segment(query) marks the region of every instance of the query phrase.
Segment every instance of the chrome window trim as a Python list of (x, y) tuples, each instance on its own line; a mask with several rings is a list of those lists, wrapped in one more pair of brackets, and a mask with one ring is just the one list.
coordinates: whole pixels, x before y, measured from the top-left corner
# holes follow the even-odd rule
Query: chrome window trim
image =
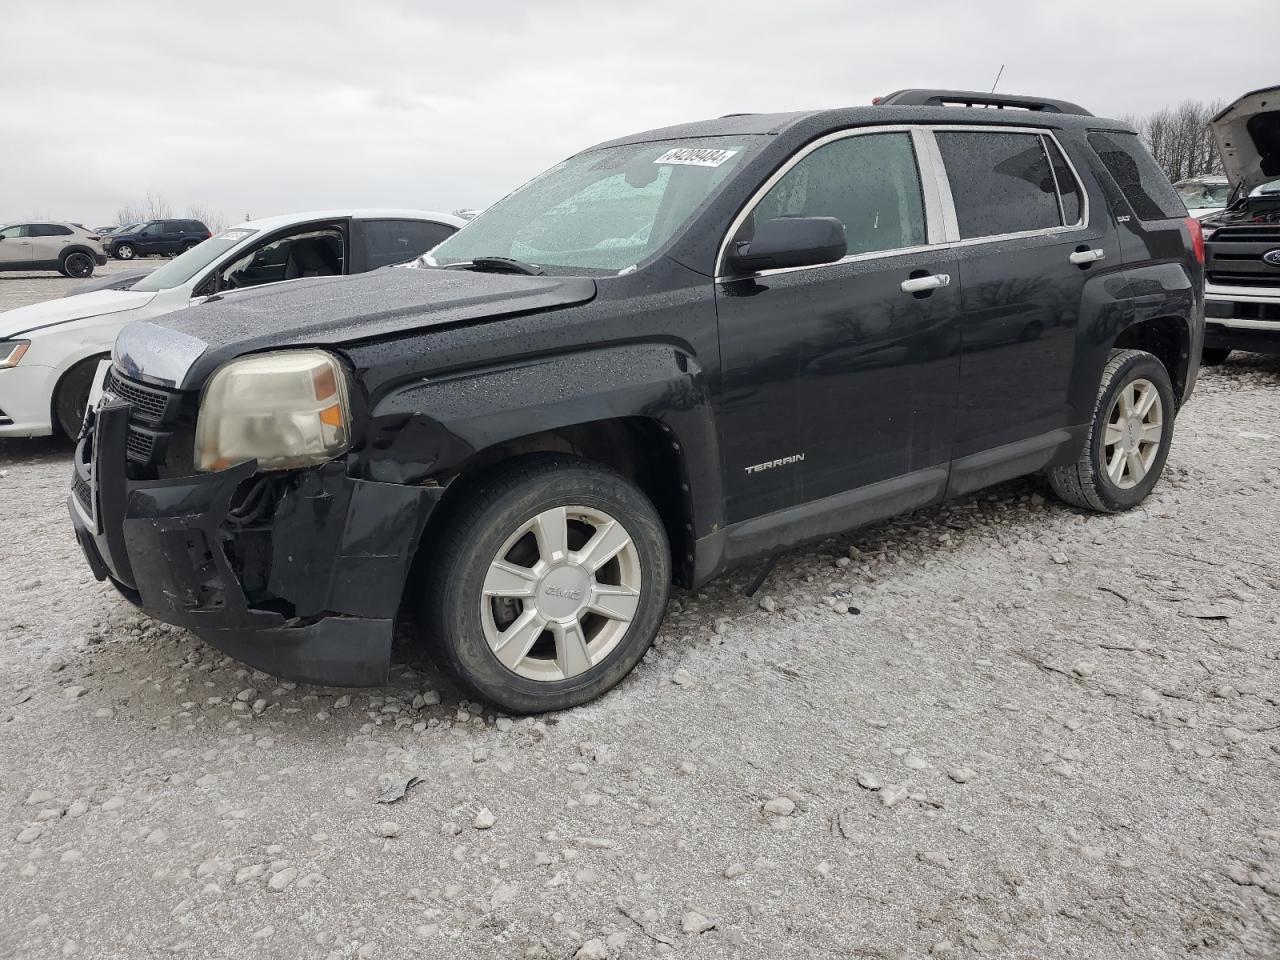
[[(1037, 237), (1054, 237), (1088, 229), (1091, 219), (1090, 198), (1073, 160), (1052, 130), (1036, 127), (974, 124), (900, 124), (840, 130), (816, 139), (794, 154), (757, 189), (730, 224), (717, 254), (714, 282), (721, 283), (752, 277), (791, 273), (895, 256)], [(775, 269), (744, 274), (729, 274), (722, 271), (729, 244), (745, 220), (774, 185), (806, 156), (829, 143), (852, 137), (885, 133), (910, 133), (924, 200), (927, 244), (849, 255), (831, 263)], [(1081, 198), (1081, 216), (1075, 224), (965, 239), (961, 238), (950, 184), (935, 132), (969, 132), (1016, 133), (1052, 138), (1076, 182)], [(1046, 149), (1046, 157), (1057, 187), (1052, 158)], [(1061, 189), (1056, 197), (1061, 218)]]

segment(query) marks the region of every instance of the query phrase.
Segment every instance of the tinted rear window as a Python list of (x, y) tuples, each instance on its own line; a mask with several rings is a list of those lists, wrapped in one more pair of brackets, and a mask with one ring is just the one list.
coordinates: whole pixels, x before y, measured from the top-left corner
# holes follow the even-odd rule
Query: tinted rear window
[(1056, 188), (1048, 156), (1038, 134), (939, 131), (936, 137), (949, 179), (961, 237), (970, 239), (1054, 228), (1062, 225)]
[(50, 224), (32, 224), (30, 228), (29, 236), (34, 237), (41, 237), (64, 236), (70, 235), (74, 232), (65, 226)]
[(1135, 134), (1116, 132), (1095, 132), (1088, 135), (1089, 142), (1120, 189), (1136, 216), (1142, 221), (1187, 217), (1187, 210), (1167, 177)]

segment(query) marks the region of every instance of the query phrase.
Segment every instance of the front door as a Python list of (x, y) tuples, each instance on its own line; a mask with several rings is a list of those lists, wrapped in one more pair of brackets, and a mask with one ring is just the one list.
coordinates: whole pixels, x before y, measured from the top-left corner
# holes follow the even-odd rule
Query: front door
[[(1092, 204), (1054, 137), (1039, 130), (937, 129), (935, 136), (951, 190), (959, 239), (957, 250), (964, 314), (953, 493), (1040, 468), (1068, 438), (1065, 429), (1086, 422), (1093, 411), (1072, 409), (1071, 389), (1087, 281), (1105, 282), (1122, 268), (1118, 239), (1099, 196)], [(1102, 295), (1098, 302), (1109, 302), (1113, 295)]]
[(9, 226), (0, 231), (0, 263), (11, 269), (16, 265), (31, 263), (33, 259), (31, 243), (29, 236), (29, 226), (24, 224), (18, 224)]
[(782, 216), (836, 216), (845, 226), (849, 254), (838, 263), (717, 280), (717, 300), (722, 360), (720, 430), (729, 523), (910, 475), (944, 478), (950, 455), (959, 357), (959, 293), (953, 251), (930, 244), (941, 239), (935, 196), (922, 186), (913, 133), (906, 130), (864, 130), (829, 138), (803, 150), (747, 215), (734, 240), (747, 239), (756, 222)]

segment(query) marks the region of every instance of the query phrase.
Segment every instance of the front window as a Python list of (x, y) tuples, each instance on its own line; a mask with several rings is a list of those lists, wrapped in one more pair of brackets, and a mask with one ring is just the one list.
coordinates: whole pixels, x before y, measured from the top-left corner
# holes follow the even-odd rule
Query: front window
[(1280, 179), (1263, 184), (1253, 190), (1251, 196), (1280, 196)]
[(617, 272), (641, 263), (666, 243), (681, 228), (740, 164), (766, 140), (760, 136), (668, 140), (608, 147), (579, 154), (557, 165), (485, 211), (423, 259), (430, 265), (444, 266), (493, 257), (514, 259), (555, 272)]
[(1222, 208), (1226, 206), (1232, 190), (1230, 184), (1225, 182), (1182, 181), (1175, 186), (1188, 211)]
[(154, 292), (183, 285), (195, 277), (216, 259), (255, 233), (253, 229), (233, 228), (199, 244), (154, 271), (134, 284), (132, 289), (137, 291)]

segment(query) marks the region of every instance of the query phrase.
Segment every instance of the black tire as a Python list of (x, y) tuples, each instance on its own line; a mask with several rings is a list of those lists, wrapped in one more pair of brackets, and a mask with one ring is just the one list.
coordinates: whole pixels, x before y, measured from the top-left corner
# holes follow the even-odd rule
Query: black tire
[(198, 241), (191, 241), (183, 244), (180, 251), (180, 254), (184, 254), (198, 245)]
[(74, 441), (78, 438), (83, 421), (94, 374), (102, 357), (92, 357), (78, 363), (65, 373), (59, 381), (54, 396), (53, 409), (57, 424), (63, 435)]
[(77, 279), (85, 279), (91, 277), (94, 271), (95, 262), (92, 256), (82, 251), (71, 251), (62, 257), (59, 266), (59, 271), (66, 277)]
[(1206, 347), (1202, 349), (1201, 362), (1203, 366), (1215, 366), (1223, 364), (1228, 358), (1232, 352), (1232, 348), (1214, 348)]
[[(417, 599), (418, 624), (434, 658), (469, 692), (511, 713), (525, 714), (567, 709), (598, 697), (620, 682), (638, 663), (650, 647), (664, 615), (670, 584), (670, 554), (664, 525), (649, 499), (626, 479), (603, 465), (565, 455), (538, 454), (517, 458), (484, 477), (452, 507), (445, 527), (430, 538), (422, 567), (414, 573), (422, 590)], [(491, 650), (482, 625), (482, 586), (491, 563), (509, 537), (534, 516), (554, 507), (572, 505), (602, 511), (620, 523), (636, 548), (642, 573), (636, 613), (615, 647), (603, 660), (566, 679), (530, 679), (507, 668)]]
[(129, 243), (118, 243), (114, 245), (112, 253), (116, 259), (127, 260), (131, 260), (137, 258), (137, 252), (135, 247)]
[[(1076, 463), (1050, 468), (1047, 472), (1050, 485), (1059, 497), (1073, 506), (1105, 513), (1121, 512), (1135, 507), (1147, 497), (1158, 480), (1168, 455), (1176, 410), (1174, 394), (1167, 370), (1154, 355), (1140, 350), (1113, 350), (1103, 371), (1096, 404), (1085, 448)], [(1104, 447), (1104, 436), (1113, 404), (1122, 389), (1139, 379), (1145, 379), (1156, 388), (1162, 407), (1162, 419), (1159, 445), (1144, 477), (1133, 486), (1126, 489), (1114, 482), (1106, 469), (1107, 459)]]

